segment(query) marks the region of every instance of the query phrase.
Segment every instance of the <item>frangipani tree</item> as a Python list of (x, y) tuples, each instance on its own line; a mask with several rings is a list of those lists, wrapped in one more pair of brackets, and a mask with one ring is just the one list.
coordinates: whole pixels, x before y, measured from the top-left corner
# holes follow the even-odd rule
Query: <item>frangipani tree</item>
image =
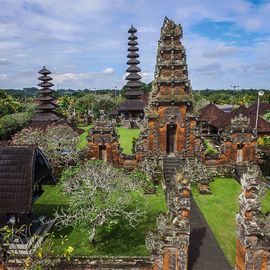
[(37, 145), (43, 152), (49, 160), (50, 164), (53, 168), (61, 168), (69, 164), (73, 164), (78, 161), (80, 156), (80, 152), (78, 148), (79, 138), (77, 133), (70, 127), (66, 125), (52, 125), (45, 130), (29, 128), (24, 129), (13, 137), (12, 144), (30, 144)]
[(114, 224), (116, 224), (121, 220), (125, 220), (130, 226), (134, 226), (136, 222), (143, 214), (142, 206), (144, 205), (143, 192), (140, 181), (136, 180), (128, 175), (123, 170), (117, 169), (108, 164), (98, 161), (88, 161), (88, 162), (66, 170), (63, 175), (62, 184), (62, 191), (69, 199), (69, 208), (58, 210), (55, 215), (56, 219), (56, 224), (61, 228), (69, 226), (75, 227), (79, 226), (88, 229), (90, 243), (94, 239), (98, 227), (105, 226), (108, 228)]

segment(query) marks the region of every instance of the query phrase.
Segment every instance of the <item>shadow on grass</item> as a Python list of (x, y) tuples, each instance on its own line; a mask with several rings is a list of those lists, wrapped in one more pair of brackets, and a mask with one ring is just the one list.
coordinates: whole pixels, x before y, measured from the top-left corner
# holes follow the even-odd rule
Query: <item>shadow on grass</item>
[(37, 217), (40, 216), (46, 216), (48, 218), (53, 219), (54, 217), (54, 213), (58, 210), (62, 208), (66, 208), (67, 206), (68, 205), (54, 204), (45, 204), (39, 203), (41, 204), (34, 204), (33, 209), (33, 215)]
[(132, 226), (128, 224), (126, 220), (121, 220), (107, 231), (104, 227), (99, 230), (96, 237), (96, 244), (94, 245), (97, 250), (99, 254), (114, 255), (149, 255), (147, 250), (145, 246), (145, 239), (146, 235), (150, 229), (152, 229), (151, 225), (154, 223), (155, 219), (153, 216), (145, 217), (137, 222)]

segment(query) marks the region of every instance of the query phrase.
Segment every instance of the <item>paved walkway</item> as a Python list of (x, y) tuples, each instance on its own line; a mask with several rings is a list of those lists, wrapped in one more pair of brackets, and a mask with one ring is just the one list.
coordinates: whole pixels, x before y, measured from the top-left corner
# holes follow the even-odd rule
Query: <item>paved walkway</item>
[(207, 223), (201, 213), (193, 198), (191, 196), (191, 208), (190, 217), (191, 233), (190, 237), (189, 258), (189, 270), (231, 270), (232, 268), (229, 264), (223, 252), (220, 248), (216, 240)]

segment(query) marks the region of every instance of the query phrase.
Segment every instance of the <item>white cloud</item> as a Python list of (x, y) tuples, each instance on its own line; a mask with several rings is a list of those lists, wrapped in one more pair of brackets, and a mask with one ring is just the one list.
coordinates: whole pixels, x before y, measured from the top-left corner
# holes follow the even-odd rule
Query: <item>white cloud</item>
[[(254, 5), (247, 1), (241, 0), (214, 1), (210, 0), (171, 0), (169, 5), (163, 1), (154, 1), (136, 0), (130, 10), (130, 2), (122, 0), (101, 0), (97, 1), (79, 0), (74, 5), (74, 0), (48, 0), (44, 1), (34, 0), (1, 0), (0, 21), (0, 74), (6, 74), (1, 76), (0, 87), (25, 87), (37, 84), (36, 71), (45, 64), (55, 73), (55, 84), (65, 87), (79, 88), (91, 86), (105, 88), (111, 86), (121, 87), (126, 81), (121, 77), (126, 69), (126, 62), (128, 29), (132, 23), (137, 27), (142, 81), (149, 82), (153, 78), (160, 28), (165, 15), (184, 25), (184, 43), (186, 47), (191, 81), (194, 89), (199, 88), (225, 87), (233, 82), (248, 87), (252, 84), (256, 84), (260, 87), (269, 87), (269, 71), (265, 60), (270, 58), (270, 22), (269, 18), (270, 10), (270, 3)], [(227, 32), (227, 36), (239, 38), (241, 31), (258, 34), (258, 39), (250, 45), (248, 39), (245, 45), (238, 46), (221, 39), (204, 37), (204, 30), (199, 34), (194, 34), (193, 26), (204, 21), (216, 23), (228, 22), (238, 29), (237, 33), (232, 30)]]
[(159, 29), (156, 28), (151, 25), (144, 25), (146, 26), (141, 26), (137, 27), (138, 33), (154, 33), (158, 32)]
[(208, 58), (214, 58), (218, 57), (231, 56), (236, 54), (239, 50), (237, 47), (222, 45), (215, 49), (217, 50), (205, 52), (201, 55)]
[(104, 74), (115, 74), (115, 70), (113, 68), (109, 67), (107, 68), (106, 68), (101, 72)]

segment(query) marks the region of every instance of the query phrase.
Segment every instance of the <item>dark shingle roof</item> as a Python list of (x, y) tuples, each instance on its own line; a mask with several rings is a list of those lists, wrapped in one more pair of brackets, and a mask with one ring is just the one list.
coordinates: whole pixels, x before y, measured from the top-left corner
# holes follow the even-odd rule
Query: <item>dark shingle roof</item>
[(46, 183), (55, 184), (56, 180), (48, 163), (45, 157), (42, 153), (36, 146), (22, 145), (6, 145), (4, 146), (0, 146), (0, 213), (5, 214), (26, 214), (31, 212), (33, 197), (33, 185), (40, 183)]
[[(251, 128), (255, 128), (256, 116), (253, 111), (243, 105), (241, 105), (241, 106), (231, 112), (224, 115), (224, 116), (217, 119), (210, 123), (214, 126), (218, 128), (224, 128), (230, 125), (231, 125), (231, 120), (240, 115), (241, 114), (244, 116), (248, 117), (250, 120), (250, 126)], [(270, 133), (270, 123), (261, 117), (259, 115), (258, 122), (258, 132), (261, 133)]]
[(224, 111), (219, 108), (214, 104), (213, 103), (209, 103), (209, 104), (199, 110), (200, 115), (198, 119), (200, 121), (205, 121), (209, 123), (210, 123), (215, 120), (225, 116), (226, 114)]
[(138, 99), (128, 99), (125, 101), (120, 105), (116, 108), (118, 112), (125, 111), (141, 111), (143, 112), (145, 105), (145, 104), (142, 100)]
[[(259, 114), (262, 115), (263, 115), (269, 111), (270, 111), (270, 103), (264, 102), (260, 102), (259, 109)], [(257, 102), (256, 102), (250, 106), (249, 109), (251, 111), (255, 114), (257, 113)]]

